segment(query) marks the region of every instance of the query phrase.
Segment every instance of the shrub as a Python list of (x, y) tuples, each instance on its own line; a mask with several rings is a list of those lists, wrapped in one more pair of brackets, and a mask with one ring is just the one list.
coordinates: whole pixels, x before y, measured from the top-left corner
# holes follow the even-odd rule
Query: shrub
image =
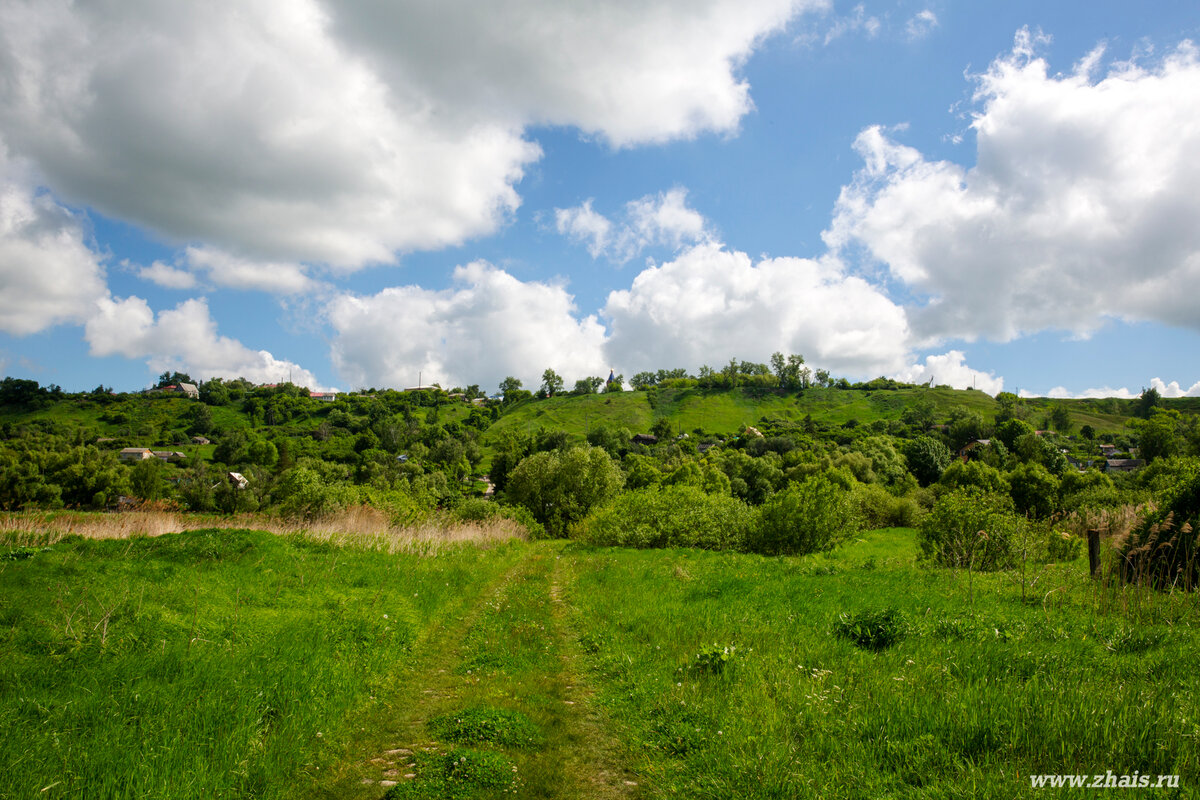
[(904, 638), (907, 631), (907, 623), (903, 613), (892, 607), (876, 610), (864, 610), (854, 614), (842, 613), (835, 621), (833, 628), (834, 632), (838, 637), (848, 639), (861, 648), (879, 651), (891, 646)]
[(572, 534), (573, 538), (592, 544), (643, 548), (664, 547), (694, 547), (713, 550), (738, 549), (743, 541), (752, 516), (749, 507), (741, 501), (729, 496), (709, 494), (694, 486), (677, 485), (663, 487), (653, 486), (622, 494), (611, 503), (598, 509), (577, 525)]
[(851, 497), (856, 513), (864, 529), (871, 530), (892, 527), (917, 527), (924, 515), (924, 510), (916, 500), (910, 497), (898, 497), (876, 484), (855, 486)]
[(766, 554), (804, 554), (830, 548), (857, 531), (859, 526), (849, 492), (842, 490), (822, 475), (816, 475), (771, 496), (758, 511), (754, 523), (748, 531), (745, 546), (748, 551)]
[(564, 536), (570, 525), (584, 518), (591, 510), (615, 496), (624, 482), (620, 469), (605, 451), (597, 447), (585, 446), (562, 451), (539, 452), (522, 460), (509, 476), (507, 491), (509, 497), (527, 508), (552, 536)]
[(910, 471), (923, 487), (938, 480), (944, 471), (951, 463), (953, 456), (950, 450), (939, 440), (929, 436), (920, 436), (906, 445), (904, 454)]
[(939, 499), (921, 526), (918, 538), (924, 557), (944, 566), (988, 571), (1008, 567), (1012, 563), (1014, 542), (1028, 523), (1013, 512), (1011, 501), (1008, 497), (992, 493), (953, 491), (945, 494)]

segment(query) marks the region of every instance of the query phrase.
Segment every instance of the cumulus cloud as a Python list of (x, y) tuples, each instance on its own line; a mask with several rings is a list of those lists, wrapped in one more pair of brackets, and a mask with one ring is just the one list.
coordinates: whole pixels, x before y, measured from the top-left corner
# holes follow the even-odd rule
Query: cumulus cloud
[(687, 190), (678, 187), (669, 191), (643, 197), (626, 203), (622, 220), (616, 224), (593, 209), (591, 198), (578, 207), (554, 210), (558, 232), (586, 245), (593, 259), (605, 255), (617, 262), (625, 262), (635, 257), (648, 247), (661, 246), (679, 250), (685, 246), (712, 239), (706, 220), (700, 213), (687, 206)]
[(920, 12), (909, 19), (905, 27), (906, 36), (911, 40), (917, 40), (923, 38), (933, 31), (939, 24), (936, 14), (932, 10), (926, 9)]
[(612, 332), (607, 347), (611, 359), (629, 372), (672, 365), (694, 368), (700, 364), (721, 365), (732, 357), (753, 358), (776, 350), (802, 354), (811, 362), (841, 374), (878, 375), (895, 371), (905, 366), (908, 335), (905, 311), (864, 280), (848, 275), (835, 259), (764, 258), (755, 264), (747, 254), (726, 249), (717, 243), (706, 243), (684, 251), (674, 261), (645, 269), (633, 281), (630, 289), (611, 292), (603, 312)]
[(94, 356), (120, 355), (132, 359), (144, 359), (153, 371), (182, 370), (199, 379), (244, 377), (256, 383), (288, 381), (315, 389), (323, 388), (312, 373), (293, 362), (279, 359), (267, 351), (250, 349), (237, 340), (219, 335), (205, 299), (190, 299), (171, 309), (155, 314), (144, 299), (134, 296), (123, 299), (105, 298), (97, 302), (94, 314), (85, 325), (85, 338)]
[(331, 355), (340, 375), (353, 386), (407, 386), (437, 382), (446, 387), (476, 382), (492, 388), (510, 374), (536, 387), (543, 369), (551, 367), (568, 379), (600, 374), (609, 366), (603, 352), (604, 330), (593, 315), (578, 319), (573, 299), (564, 287), (540, 282), (524, 282), (485, 262), (479, 261), (454, 269), (454, 287), (437, 292), (416, 286), (392, 287), (370, 296), (341, 295), (329, 304), (326, 315), (335, 332)]
[[(1049, 390), (1044, 396), (1052, 398), (1107, 398), (1134, 399), (1140, 396), (1143, 389), (1134, 391), (1126, 387), (1116, 388), (1107, 387), (1099, 388), (1090, 388), (1081, 392), (1072, 392), (1065, 387), (1059, 386)], [(1176, 381), (1166, 382), (1157, 376), (1151, 379), (1149, 388), (1154, 388), (1163, 398), (1200, 397), (1200, 380), (1187, 389), (1183, 387)], [(1021, 397), (1040, 397), (1038, 394), (1022, 390)]]
[(104, 269), (101, 259), (87, 244), (81, 220), (46, 193), (36, 191), (22, 164), (10, 162), (0, 140), (0, 287), (0, 331), (17, 335), (33, 334), (57, 324), (81, 322), (91, 310), (93, 302), (106, 294)]
[(854, 144), (866, 165), (842, 191), (825, 241), (836, 252), (859, 244), (928, 302), (908, 314), (917, 338), (926, 343), (955, 338), (1009, 340), (1028, 332), (1058, 327), (1086, 337), (1109, 319), (1146, 320), (1199, 329), (1194, 298), (1200, 295), (1200, 207), (1200, 161), (1192, 155), (1200, 150), (1200, 61), (1189, 43), (1151, 65), (1116, 63), (1098, 80), (1098, 54), (1090, 54), (1071, 75), (1050, 75), (1045, 61), (1034, 54), (1043, 39), (1021, 30), (1012, 52), (993, 63), (977, 80), (976, 100), (981, 106), (972, 124), (977, 139), (977, 164), (969, 170), (951, 162), (927, 160), (919, 151), (896, 142), (881, 126), (864, 130)]
[(496, 231), (521, 203), (515, 187), (541, 150), (524, 133), (532, 124), (571, 125), (616, 147), (734, 131), (753, 103), (739, 68), (760, 42), (805, 8), (821, 6), (821, 0), (626, 0), (596, 6), (538, 0), (506, 0), (463, 7), (454, 3), (281, 0), (151, 3), (127, 0), (80, 4), (59, 0), (12, 0), (0, 6), (0, 129), (13, 150), (35, 162), (56, 194), (153, 231), (173, 242), (202, 244), (250, 261), (323, 263), (346, 270), (393, 260), (397, 252), (439, 248)]
[(965, 362), (965, 354), (958, 350), (951, 350), (944, 354), (927, 356), (922, 364), (914, 364), (893, 374), (896, 379), (911, 383), (924, 383), (931, 382), (935, 385), (948, 385), (957, 389), (974, 388), (993, 396), (1003, 391), (1004, 379), (996, 376), (993, 372), (984, 372), (970, 368)]
[(188, 247), (185, 256), (188, 265), (191, 269), (204, 271), (211, 282), (218, 286), (245, 289), (253, 289), (286, 294), (300, 293), (315, 288), (317, 284), (306, 275), (302, 266), (295, 263), (254, 261), (237, 257), (216, 249), (207, 247)]
[(156, 260), (151, 265), (139, 268), (136, 272), (140, 278), (147, 280), (163, 288), (184, 290), (196, 288), (197, 284), (196, 276), (189, 271), (172, 266)]

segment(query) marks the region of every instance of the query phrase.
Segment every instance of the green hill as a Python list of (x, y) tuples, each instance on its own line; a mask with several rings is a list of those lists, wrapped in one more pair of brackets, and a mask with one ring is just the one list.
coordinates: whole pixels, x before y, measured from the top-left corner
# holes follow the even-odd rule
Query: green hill
[[(494, 441), (506, 432), (534, 433), (540, 429), (561, 430), (580, 437), (596, 427), (625, 428), (634, 433), (647, 432), (657, 419), (667, 418), (676, 431), (728, 435), (747, 425), (773, 424), (777, 427), (799, 426), (808, 418), (818, 425), (839, 426), (854, 422), (861, 425), (900, 419), (906, 409), (925, 403), (930, 407), (935, 422), (944, 422), (957, 407), (979, 414), (989, 422), (1001, 407), (995, 399), (979, 391), (942, 388), (911, 388), (868, 390), (811, 387), (800, 392), (742, 388), (732, 389), (671, 388), (646, 391), (556, 397), (524, 402), (506, 411), (489, 429), (484, 442)], [(1035, 425), (1041, 426), (1042, 420), (1057, 405), (1067, 407), (1074, 430), (1088, 424), (1097, 432), (1122, 432), (1133, 408), (1128, 400), (1054, 400), (1037, 398), (1022, 401)]]

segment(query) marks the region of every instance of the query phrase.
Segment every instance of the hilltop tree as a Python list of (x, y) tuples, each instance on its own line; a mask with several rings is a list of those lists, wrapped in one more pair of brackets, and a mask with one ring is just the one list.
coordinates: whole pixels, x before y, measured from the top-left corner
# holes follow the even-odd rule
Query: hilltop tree
[(193, 380), (187, 373), (165, 371), (159, 377), (155, 388), (159, 388), (171, 385), (177, 385), (181, 383), (185, 383), (194, 384)]
[(1161, 397), (1159, 393), (1154, 387), (1143, 390), (1136, 403), (1136, 415), (1145, 419), (1150, 419), (1153, 410), (1161, 404)]
[(564, 388), (564, 383), (562, 378), (551, 368), (547, 368), (542, 375), (542, 383), (539, 391), (546, 396), (551, 397), (557, 394), (561, 394)]

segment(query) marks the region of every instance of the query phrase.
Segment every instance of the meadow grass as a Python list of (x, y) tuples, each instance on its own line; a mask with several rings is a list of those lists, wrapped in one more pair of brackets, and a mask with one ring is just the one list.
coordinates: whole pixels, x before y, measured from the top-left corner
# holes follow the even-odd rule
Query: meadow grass
[[(573, 548), (564, 555), (573, 578), (569, 600), (576, 609), (575, 628), (587, 650), (602, 701), (630, 743), (630, 766), (645, 779), (647, 797), (727, 798), (1035, 797), (1047, 791), (1030, 789), (1029, 774), (1054, 773), (1178, 774), (1191, 792), (1200, 780), (1200, 679), (1195, 670), (1198, 637), (1195, 598), (1180, 595), (1149, 601), (1150, 613), (1131, 619), (1128, 604), (1100, 602), (1082, 564), (1050, 565), (1025, 578), (1038, 584), (1025, 604), (1013, 573), (973, 575), (917, 566), (913, 531), (897, 529), (874, 532), (832, 553), (792, 560), (683, 550), (654, 552)], [(844, 634), (845, 620), (883, 617), (903, 635), (864, 646)], [(720, 671), (690, 669), (700, 655), (728, 648), (733, 654)]]
[(1051, 796), (1030, 787), (1029, 774), (1178, 774), (1182, 789), (1154, 796), (1191, 797), (1200, 783), (1200, 686), (1196, 598), (1089, 581), (1085, 562), (1029, 565), (1025, 571), (974, 574), (922, 566), (912, 529), (873, 531), (828, 552), (790, 559), (704, 551), (591, 548), (567, 542), (486, 541), (484, 547), (429, 538), (398, 545), (368, 519), (346, 519), (353, 531), (215, 530), (92, 538), (10, 531), (0, 543), (0, 797), (215, 797), (416, 798), (521, 796), (543, 798), (1003, 798)]
[(0, 561), (0, 797), (205, 798), (209, 797), (293, 797), (342, 760), (346, 747), (360, 735), (357, 724), (403, 680), (406, 666), (447, 616), (459, 613), (519, 557), (519, 545), (442, 547), (425, 554), (395, 552), (255, 531), (211, 529), (150, 538), (102, 539), (66, 538), (44, 547), (4, 550), (18, 556)]

